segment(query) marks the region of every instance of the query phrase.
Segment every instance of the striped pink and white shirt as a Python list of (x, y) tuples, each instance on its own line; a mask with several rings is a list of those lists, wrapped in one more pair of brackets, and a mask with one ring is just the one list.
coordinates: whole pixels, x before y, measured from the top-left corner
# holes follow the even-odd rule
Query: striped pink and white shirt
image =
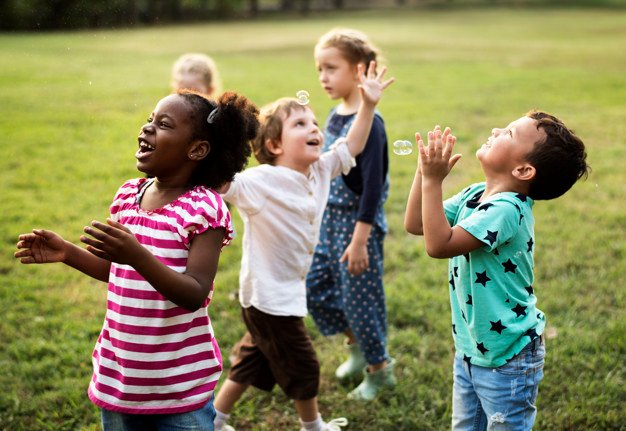
[[(109, 278), (106, 314), (102, 330), (94, 349), (92, 361), (94, 371), (88, 392), (90, 398), (97, 406), (114, 411), (133, 414), (169, 414), (193, 411), (203, 406), (211, 397), (222, 370), (222, 359), (213, 331), (208, 311), (213, 289), (199, 310), (193, 312), (178, 306), (161, 295), (131, 266), (112, 263)], [(223, 245), (228, 245), (232, 235), (231, 216), (219, 194), (204, 186), (197, 186), (164, 207), (151, 211), (142, 210), (139, 206), (141, 196), (153, 180), (142, 178), (127, 181), (118, 191), (110, 208), (111, 217), (131, 230), (140, 243), (165, 265), (178, 272), (185, 272), (188, 254), (193, 237), (209, 229), (224, 228), (227, 232)]]

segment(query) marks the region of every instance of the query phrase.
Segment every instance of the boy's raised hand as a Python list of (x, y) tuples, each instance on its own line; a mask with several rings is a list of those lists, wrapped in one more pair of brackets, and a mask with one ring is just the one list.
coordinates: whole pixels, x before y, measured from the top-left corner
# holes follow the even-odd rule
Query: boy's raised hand
[(415, 134), (419, 152), (418, 169), (421, 171), (423, 178), (432, 179), (442, 181), (448, 174), (461, 157), (461, 154), (452, 155), (452, 151), (456, 140), (455, 136), (451, 135), (451, 130), (447, 126), (442, 133), (440, 126), (436, 126), (434, 131), (428, 131), (428, 146), (425, 146), (419, 133)]
[(383, 78), (388, 69), (384, 66), (378, 74), (376, 71), (376, 62), (371, 60), (366, 75), (364, 72), (364, 66), (361, 62), (357, 66), (357, 71), (360, 81), (359, 88), (363, 102), (375, 105), (379, 102), (385, 89), (396, 80), (392, 77), (383, 82)]
[(32, 233), (24, 234), (19, 235), (17, 245), (18, 251), (14, 253), (14, 258), (19, 258), (21, 263), (26, 264), (35, 264), (61, 262), (66, 258), (67, 251), (65, 240), (59, 235), (52, 231), (39, 229), (33, 229)]

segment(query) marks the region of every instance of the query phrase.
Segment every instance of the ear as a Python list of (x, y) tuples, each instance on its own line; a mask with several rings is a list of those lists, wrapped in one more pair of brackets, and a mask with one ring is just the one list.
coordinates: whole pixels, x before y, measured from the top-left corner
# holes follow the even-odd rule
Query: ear
[(512, 172), (513, 177), (521, 181), (529, 181), (533, 179), (536, 175), (536, 171), (535, 167), (527, 163), (525, 163), (515, 167)]
[(199, 161), (205, 158), (210, 152), (210, 145), (208, 141), (204, 140), (196, 140), (191, 146), (188, 152), (188, 158), (193, 161)]
[(283, 154), (283, 150), (281, 146), (280, 145), (280, 141), (278, 141), (270, 139), (266, 139), (265, 144), (265, 145), (270, 152), (271, 153), (276, 156)]

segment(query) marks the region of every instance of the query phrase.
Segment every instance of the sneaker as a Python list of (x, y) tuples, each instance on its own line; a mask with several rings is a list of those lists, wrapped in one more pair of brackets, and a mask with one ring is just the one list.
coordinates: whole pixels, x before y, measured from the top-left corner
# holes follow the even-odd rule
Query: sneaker
[(227, 424), (224, 424), (221, 428), (215, 427), (214, 431), (236, 431), (233, 427)]
[(397, 382), (393, 372), (395, 364), (395, 360), (391, 358), (385, 367), (375, 372), (369, 372), (366, 368), (364, 372), (364, 379), (353, 391), (348, 394), (348, 399), (370, 401), (375, 399), (379, 391), (384, 388), (394, 387)]
[[(342, 431), (341, 428), (347, 426), (348, 424), (348, 420), (343, 417), (339, 417), (341, 418), (336, 418), (331, 420), (328, 422), (324, 422), (322, 426), (322, 431)], [(306, 431), (304, 427), (303, 427), (299, 429), (301, 430), (299, 431)]]
[(341, 428), (347, 426), (348, 424), (348, 420), (343, 417), (339, 417), (341, 418), (336, 418), (324, 423), (324, 425), (322, 428), (323, 431), (341, 431)]
[(336, 378), (341, 381), (345, 381), (357, 378), (358, 376), (362, 375), (364, 369), (367, 365), (365, 358), (357, 343), (344, 345), (349, 352), (349, 358), (338, 367), (335, 373)]

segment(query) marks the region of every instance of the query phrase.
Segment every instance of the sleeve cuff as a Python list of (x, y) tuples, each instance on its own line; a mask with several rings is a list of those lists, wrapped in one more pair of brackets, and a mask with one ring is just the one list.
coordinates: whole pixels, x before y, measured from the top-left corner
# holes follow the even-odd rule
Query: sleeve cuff
[(356, 165), (356, 160), (351, 154), (347, 145), (347, 141), (345, 137), (337, 139), (328, 149), (333, 150), (338, 154), (340, 160), (341, 166), (341, 171), (344, 175), (348, 174), (351, 169)]

